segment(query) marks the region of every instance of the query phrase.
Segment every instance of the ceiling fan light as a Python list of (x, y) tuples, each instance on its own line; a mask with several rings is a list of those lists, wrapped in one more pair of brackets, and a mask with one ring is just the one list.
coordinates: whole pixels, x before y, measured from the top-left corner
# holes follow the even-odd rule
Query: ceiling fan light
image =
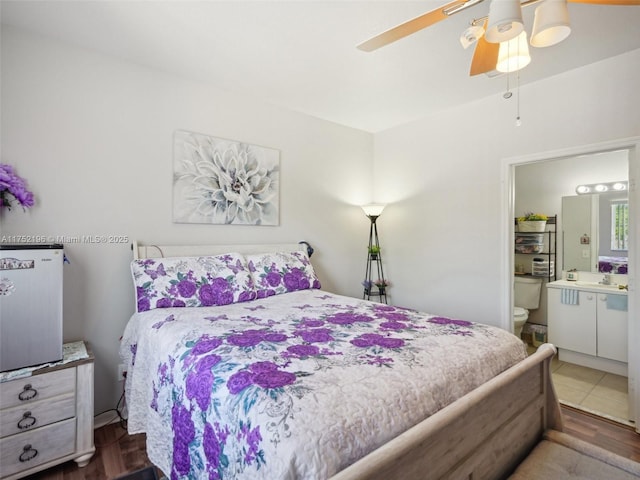
[(531, 39), (531, 45), (535, 47), (546, 47), (554, 45), (562, 41), (568, 37), (571, 31), (569, 20), (569, 15), (566, 0), (546, 0), (536, 8), (535, 13)]
[(485, 39), (491, 43), (498, 43), (510, 40), (518, 36), (524, 29), (520, 0), (492, 0), (490, 6), (489, 17)]
[(517, 37), (506, 42), (501, 42), (499, 47), (498, 60), (496, 66), (497, 71), (505, 73), (514, 72), (525, 67), (530, 63), (531, 59), (528, 48), (526, 32), (522, 31)]

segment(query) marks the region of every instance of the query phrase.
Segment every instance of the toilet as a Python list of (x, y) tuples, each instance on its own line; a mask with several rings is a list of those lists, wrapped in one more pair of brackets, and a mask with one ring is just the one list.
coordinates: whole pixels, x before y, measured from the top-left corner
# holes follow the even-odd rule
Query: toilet
[(514, 334), (520, 338), (524, 325), (528, 318), (530, 309), (537, 309), (539, 305), (542, 281), (541, 278), (522, 277), (516, 276), (514, 280), (514, 301), (513, 322)]

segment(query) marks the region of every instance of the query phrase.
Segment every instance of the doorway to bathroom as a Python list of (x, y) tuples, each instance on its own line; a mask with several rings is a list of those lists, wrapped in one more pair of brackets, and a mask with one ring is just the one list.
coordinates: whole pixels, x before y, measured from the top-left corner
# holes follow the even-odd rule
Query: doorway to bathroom
[[(511, 315), (507, 322), (511, 328), (513, 308), (513, 284), (515, 268), (513, 217), (528, 212), (558, 215), (557, 278), (561, 279), (563, 271), (562, 196), (576, 195), (576, 187), (581, 184), (592, 184), (630, 180), (628, 204), (631, 222), (629, 234), (628, 256), (632, 263), (628, 263), (629, 307), (629, 323), (627, 335), (623, 341), (628, 341), (629, 353), (624, 372), (596, 368), (588, 363), (556, 360), (552, 367), (555, 387), (561, 403), (594, 413), (600, 416), (635, 426), (636, 430), (640, 431), (635, 420), (639, 405), (638, 390), (638, 372), (640, 365), (637, 352), (631, 347), (640, 341), (639, 327), (636, 323), (638, 300), (638, 293), (633, 287), (636, 261), (634, 253), (638, 251), (638, 227), (633, 220), (638, 217), (635, 209), (639, 206), (636, 179), (640, 170), (638, 153), (640, 144), (638, 138), (516, 158), (506, 159), (503, 164), (503, 176), (505, 186), (503, 207), (505, 268), (503, 272), (504, 287), (508, 298), (502, 316)], [(539, 309), (529, 311), (529, 321), (543, 330), (547, 327), (547, 289), (543, 284)], [(597, 257), (593, 262), (595, 268), (592, 275), (599, 275)], [(574, 335), (579, 336), (586, 332), (576, 331)], [(530, 352), (536, 348), (530, 345)]]

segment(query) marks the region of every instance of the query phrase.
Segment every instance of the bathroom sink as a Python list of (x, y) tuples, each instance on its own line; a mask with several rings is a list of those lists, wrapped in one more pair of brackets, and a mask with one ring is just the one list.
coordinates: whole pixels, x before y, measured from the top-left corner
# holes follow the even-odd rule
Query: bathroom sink
[(580, 281), (576, 281), (575, 283), (580, 286), (596, 287), (601, 288), (605, 288), (618, 290), (618, 285), (616, 284), (612, 285), (608, 285), (596, 282)]

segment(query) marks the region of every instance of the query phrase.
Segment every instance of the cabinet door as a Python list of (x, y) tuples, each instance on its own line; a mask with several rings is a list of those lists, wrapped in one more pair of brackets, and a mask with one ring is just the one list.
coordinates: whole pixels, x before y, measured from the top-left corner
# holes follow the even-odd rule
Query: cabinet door
[[(597, 356), (624, 362), (627, 362), (628, 348), (628, 312), (614, 309), (607, 309), (607, 299), (609, 294), (598, 294), (597, 311)], [(621, 297), (619, 294), (614, 297)]]
[(548, 288), (548, 328), (549, 342), (560, 348), (591, 355), (596, 355), (596, 293), (580, 291), (577, 305), (570, 305), (561, 303), (561, 289), (555, 288)]

